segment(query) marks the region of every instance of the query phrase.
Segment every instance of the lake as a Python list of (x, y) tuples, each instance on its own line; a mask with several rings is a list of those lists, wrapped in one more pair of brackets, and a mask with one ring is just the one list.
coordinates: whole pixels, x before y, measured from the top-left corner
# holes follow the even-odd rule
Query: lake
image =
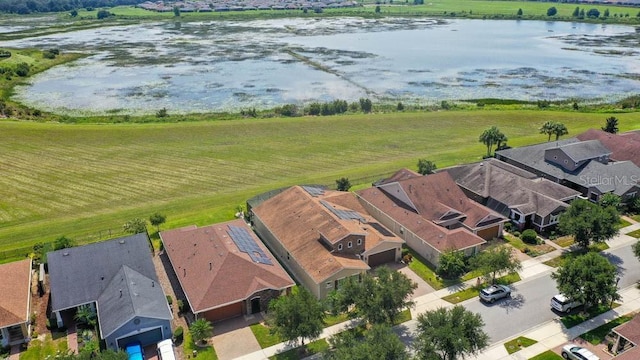
[(580, 102), (611, 102), (640, 90), (640, 51), (637, 47), (638, 32), (630, 26), (559, 22), (501, 20), (439, 20), (423, 18), (392, 18), (370, 19), (341, 17), (336, 18), (193, 22), (181, 23), (166, 22), (99, 28), (5, 42), (6, 47), (56, 47), (64, 51), (81, 51), (92, 55), (73, 63), (53, 68), (33, 77), (29, 85), (18, 87), (14, 98), (30, 106), (60, 113), (81, 114), (121, 113), (126, 114), (154, 113), (164, 107), (171, 113), (236, 111), (255, 107), (261, 109), (288, 103), (302, 104), (337, 99), (353, 101), (365, 96), (376, 102), (415, 104), (431, 104), (446, 100), (501, 98), (536, 101), (576, 99)]

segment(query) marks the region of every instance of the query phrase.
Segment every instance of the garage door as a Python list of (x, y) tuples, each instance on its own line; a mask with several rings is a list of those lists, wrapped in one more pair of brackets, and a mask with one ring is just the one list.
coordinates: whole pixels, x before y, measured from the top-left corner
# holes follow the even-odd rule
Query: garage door
[(162, 340), (162, 331), (160, 327), (138, 334), (131, 336), (122, 338), (118, 340), (118, 346), (121, 348), (125, 348), (127, 344), (136, 343), (136, 342), (140, 343), (142, 347), (152, 344), (154, 344)]
[(374, 254), (368, 256), (368, 265), (371, 267), (377, 266), (383, 264), (390, 262), (394, 262), (395, 260), (395, 253), (396, 253), (395, 249), (391, 249), (386, 251)]
[(214, 322), (239, 316), (243, 314), (243, 302), (239, 302), (234, 304), (208, 311), (202, 315), (203, 317), (212, 322)]
[(484, 229), (477, 232), (477, 235), (485, 240), (491, 240), (498, 237), (499, 226), (495, 226), (495, 227)]

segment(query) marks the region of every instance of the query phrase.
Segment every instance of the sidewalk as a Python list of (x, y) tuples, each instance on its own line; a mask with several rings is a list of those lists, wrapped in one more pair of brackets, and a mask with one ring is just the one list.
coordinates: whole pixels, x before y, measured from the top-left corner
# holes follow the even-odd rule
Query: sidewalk
[[(492, 345), (476, 357), (469, 359), (482, 360), (524, 360), (569, 341), (583, 333), (625, 314), (640, 310), (640, 291), (633, 285), (621, 291), (621, 306), (600, 315), (568, 330), (563, 327), (559, 320), (553, 320), (533, 328)], [(462, 283), (415, 298), (415, 306), (411, 309), (412, 319), (416, 319), (419, 314), (442, 307), (449, 307), (454, 305), (441, 299), (443, 297), (449, 295), (476, 284), (477, 279), (472, 279)], [(561, 255), (567, 249), (558, 249), (543, 255), (522, 262), (522, 269), (519, 274), (523, 282), (551, 273), (555, 269), (544, 264), (544, 262)], [(262, 360), (279, 353), (293, 348), (285, 343), (281, 343), (237, 358), (243, 360)], [(640, 228), (640, 223), (635, 223), (622, 229), (619, 235), (607, 242), (610, 250), (615, 249), (634, 243), (638, 240), (625, 234)], [(526, 336), (539, 342), (511, 355), (508, 354), (503, 343), (520, 336)], [(319, 338), (328, 338), (335, 334), (357, 325), (358, 321), (350, 321), (325, 328)], [(415, 328), (416, 320), (411, 320), (400, 325), (409, 328)]]

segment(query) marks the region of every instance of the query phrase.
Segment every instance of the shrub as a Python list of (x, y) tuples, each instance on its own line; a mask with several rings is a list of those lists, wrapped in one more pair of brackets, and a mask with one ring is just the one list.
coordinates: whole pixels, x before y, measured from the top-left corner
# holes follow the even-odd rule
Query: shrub
[(183, 300), (179, 299), (177, 300), (178, 312), (180, 313), (184, 312), (184, 304)]
[(512, 232), (514, 228), (514, 227), (513, 223), (509, 222), (506, 222), (504, 225), (504, 230), (508, 232)]
[(30, 68), (29, 64), (23, 62), (17, 65), (15, 71), (16, 75), (20, 76), (21, 77), (25, 77), (29, 75)]
[(521, 236), (522, 241), (529, 244), (537, 244), (537, 233), (532, 229), (527, 229), (526, 231), (525, 229)]
[(168, 116), (168, 112), (166, 108), (162, 108), (156, 112), (156, 117), (161, 118), (166, 117)]
[(514, 231), (512, 234), (516, 237), (520, 237), (521, 233), (518, 231)]
[(183, 337), (183, 328), (180, 326), (179, 326), (174, 330), (173, 337), (175, 342), (178, 343), (182, 341)]
[(166, 298), (169, 305), (172, 305), (173, 301), (172, 297), (170, 295), (166, 295)]

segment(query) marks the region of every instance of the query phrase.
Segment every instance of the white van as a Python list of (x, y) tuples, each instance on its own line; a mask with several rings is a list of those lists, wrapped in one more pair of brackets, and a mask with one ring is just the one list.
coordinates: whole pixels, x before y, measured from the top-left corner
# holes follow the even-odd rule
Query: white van
[(176, 357), (174, 352), (173, 343), (171, 339), (167, 339), (162, 341), (157, 344), (157, 350), (158, 356), (160, 360), (176, 360)]

